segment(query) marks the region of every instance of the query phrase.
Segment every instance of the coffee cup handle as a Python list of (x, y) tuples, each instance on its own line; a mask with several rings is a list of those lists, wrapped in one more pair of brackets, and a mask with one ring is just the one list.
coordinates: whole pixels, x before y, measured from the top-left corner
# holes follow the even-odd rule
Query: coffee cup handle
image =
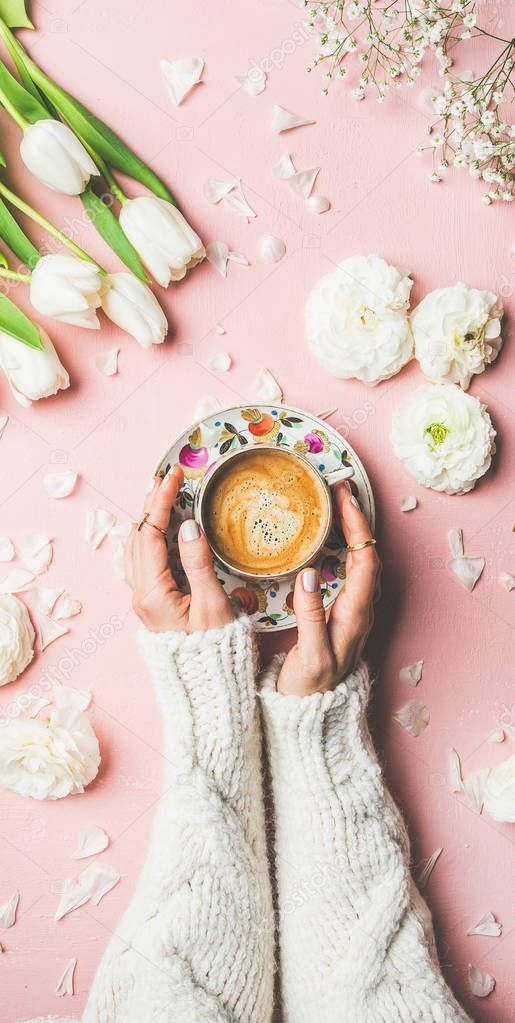
[(331, 487), (344, 480), (354, 476), (355, 471), (352, 466), (343, 466), (342, 468), (323, 474), (325, 480), (329, 487)]

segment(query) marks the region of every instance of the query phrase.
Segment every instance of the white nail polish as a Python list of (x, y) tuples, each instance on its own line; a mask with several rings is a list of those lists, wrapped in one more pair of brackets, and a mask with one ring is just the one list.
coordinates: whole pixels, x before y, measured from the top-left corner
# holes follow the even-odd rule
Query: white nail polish
[(319, 587), (318, 574), (315, 569), (306, 569), (302, 575), (302, 582), (304, 591), (308, 593), (315, 593)]
[(353, 506), (359, 509), (360, 508), (359, 503), (355, 496), (352, 496), (351, 499), (351, 504), (353, 504)]
[(150, 494), (153, 491), (155, 483), (155, 479), (153, 478), (149, 484), (145, 492), (146, 496)]
[(182, 540), (187, 542), (196, 540), (199, 538), (200, 534), (199, 528), (197, 522), (193, 519), (187, 519), (182, 524), (180, 528), (180, 535)]
[(173, 468), (174, 467), (170, 468), (166, 474), (163, 479), (162, 485), (163, 487), (167, 486), (171, 479), (173, 474)]

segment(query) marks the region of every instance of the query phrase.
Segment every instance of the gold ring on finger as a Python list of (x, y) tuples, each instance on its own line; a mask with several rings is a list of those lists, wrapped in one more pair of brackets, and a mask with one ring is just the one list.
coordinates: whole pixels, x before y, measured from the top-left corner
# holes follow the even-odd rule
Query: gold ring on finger
[(369, 546), (376, 545), (377, 541), (375, 538), (371, 538), (364, 541), (354, 545), (347, 546), (347, 551), (351, 552), (360, 550)]
[(154, 529), (158, 531), (166, 538), (167, 534), (167, 530), (162, 528), (158, 526), (153, 522), (149, 518), (149, 514), (147, 511), (143, 516), (137, 526), (137, 531), (140, 532), (143, 526), (146, 524), (153, 527)]

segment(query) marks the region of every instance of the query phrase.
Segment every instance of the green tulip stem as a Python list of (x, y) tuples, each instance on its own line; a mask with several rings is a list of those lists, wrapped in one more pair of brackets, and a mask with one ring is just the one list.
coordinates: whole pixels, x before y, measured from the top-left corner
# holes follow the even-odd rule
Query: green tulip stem
[(31, 282), (32, 278), (30, 274), (24, 274), (7, 269), (9, 268), (0, 267), (0, 277), (6, 278), (27, 283)]
[(0, 101), (1, 103), (12, 118), (19, 126), (24, 133), (30, 125), (29, 122), (19, 113), (7, 97), (3, 90), (0, 90)]

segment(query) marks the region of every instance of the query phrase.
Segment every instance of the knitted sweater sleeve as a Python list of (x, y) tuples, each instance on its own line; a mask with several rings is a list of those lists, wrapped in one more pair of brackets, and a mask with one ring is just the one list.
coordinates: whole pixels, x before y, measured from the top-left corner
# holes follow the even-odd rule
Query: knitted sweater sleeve
[(163, 717), (167, 772), (165, 789), (159, 801), (150, 848), (132, 903), (117, 928), (98, 970), (83, 1017), (83, 1023), (227, 1023), (270, 1023), (273, 986), (273, 917), (264, 837), (259, 726), (255, 690), (256, 657), (250, 622), (241, 619), (219, 630), (189, 635), (177, 633), (154, 634), (142, 629), (138, 640), (149, 670)]
[(333, 691), (306, 697), (284, 696), (274, 690), (280, 663), (276, 662), (263, 681), (261, 699), (267, 739), (275, 812), (275, 852), (279, 923), (281, 987), (284, 1023), (459, 1023), (468, 1019), (447, 988), (437, 965), (428, 910), (410, 879), (408, 838), (402, 821), (385, 787), (365, 720), (370, 680), (364, 664), (346, 677)]

